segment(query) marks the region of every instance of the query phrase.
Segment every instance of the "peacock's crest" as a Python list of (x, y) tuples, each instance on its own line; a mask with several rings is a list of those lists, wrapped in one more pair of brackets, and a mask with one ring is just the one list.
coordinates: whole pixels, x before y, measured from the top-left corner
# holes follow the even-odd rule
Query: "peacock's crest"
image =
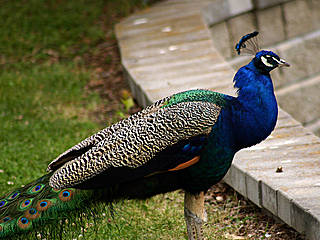
[(239, 42), (236, 44), (235, 48), (238, 54), (239, 55), (243, 53), (246, 53), (250, 55), (254, 55), (258, 52), (260, 51), (258, 36), (259, 32), (258, 31), (254, 31), (254, 32), (247, 34), (241, 38)]

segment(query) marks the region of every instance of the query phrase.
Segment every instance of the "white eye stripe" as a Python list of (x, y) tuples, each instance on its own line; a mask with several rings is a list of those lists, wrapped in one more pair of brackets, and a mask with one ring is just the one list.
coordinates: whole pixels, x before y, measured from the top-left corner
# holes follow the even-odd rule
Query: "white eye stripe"
[(272, 57), (274, 61), (275, 61), (279, 64), (283, 63), (281, 62), (283, 61), (285, 61), (280, 59), (280, 61), (274, 57)]
[(261, 56), (261, 60), (265, 66), (269, 67), (273, 67), (273, 65), (269, 63), (268, 63), (267, 59), (263, 56)]

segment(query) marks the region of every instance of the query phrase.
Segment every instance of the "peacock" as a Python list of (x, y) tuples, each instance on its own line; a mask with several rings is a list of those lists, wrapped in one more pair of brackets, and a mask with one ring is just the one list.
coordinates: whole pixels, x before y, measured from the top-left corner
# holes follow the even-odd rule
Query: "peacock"
[(204, 206), (204, 193), (213, 185), (217, 183), (224, 177), (231, 165), (235, 153), (241, 149), (249, 147), (263, 141), (273, 130), (277, 121), (278, 109), (270, 73), (275, 68), (289, 65), (272, 51), (260, 50), (256, 42), (258, 32), (253, 32), (242, 37), (236, 47), (238, 53), (247, 52), (253, 55), (252, 60), (236, 72), (233, 81), (238, 93), (236, 97), (202, 89), (198, 89), (181, 92), (161, 99), (139, 112), (108, 127), (85, 139), (60, 155), (49, 164), (47, 174), (21, 188), (16, 189), (0, 198), (0, 238), (6, 238), (31, 232), (49, 223), (58, 222), (61, 218), (93, 208), (100, 202), (110, 202), (121, 199), (144, 199), (154, 195), (180, 189), (185, 190), (185, 203), (184, 212), (189, 240), (203, 240), (202, 225), (206, 217)]

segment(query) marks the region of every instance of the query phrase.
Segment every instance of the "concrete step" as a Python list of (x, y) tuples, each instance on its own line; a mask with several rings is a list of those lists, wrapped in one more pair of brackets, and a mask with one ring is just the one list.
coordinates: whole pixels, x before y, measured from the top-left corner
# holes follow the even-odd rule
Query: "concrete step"
[[(197, 88), (206, 88), (232, 95), (236, 94), (232, 86), (234, 70), (212, 43), (210, 33), (203, 21), (201, 13), (213, 1), (189, 0), (172, 0), (161, 2), (146, 10), (134, 14), (116, 26), (116, 33), (119, 43), (124, 68), (133, 94), (141, 105), (145, 106), (159, 99), (177, 92)], [(305, 233), (310, 240), (320, 239), (320, 206), (319, 202), (320, 190), (320, 173), (319, 169), (320, 149), (320, 140), (284, 111), (280, 110), (276, 129), (267, 140), (251, 148), (240, 151), (235, 157), (234, 162), (225, 179), (228, 184), (259, 206), (266, 209), (300, 232)], [(305, 86), (311, 86), (318, 79), (305, 82)], [(284, 99), (286, 95), (279, 90), (278, 94), (280, 99)], [(282, 172), (276, 172), (277, 167), (282, 167)], [(265, 1), (260, 0), (258, 4), (262, 6)], [(237, 1), (227, 0), (229, 4)]]
[(309, 125), (320, 119), (320, 97), (319, 99), (320, 91), (320, 73), (319, 75), (313, 76), (304, 80), (280, 89), (276, 91), (277, 98), (281, 107), (285, 109), (292, 114), (293, 117), (304, 124)]

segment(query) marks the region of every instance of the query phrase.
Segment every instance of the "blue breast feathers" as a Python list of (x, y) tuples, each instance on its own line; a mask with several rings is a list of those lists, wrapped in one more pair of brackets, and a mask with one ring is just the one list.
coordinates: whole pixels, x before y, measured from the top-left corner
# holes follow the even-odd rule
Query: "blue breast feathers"
[(182, 152), (187, 154), (194, 155), (198, 155), (207, 141), (207, 137), (205, 136), (197, 136), (193, 138), (189, 140), (189, 142), (182, 147)]

